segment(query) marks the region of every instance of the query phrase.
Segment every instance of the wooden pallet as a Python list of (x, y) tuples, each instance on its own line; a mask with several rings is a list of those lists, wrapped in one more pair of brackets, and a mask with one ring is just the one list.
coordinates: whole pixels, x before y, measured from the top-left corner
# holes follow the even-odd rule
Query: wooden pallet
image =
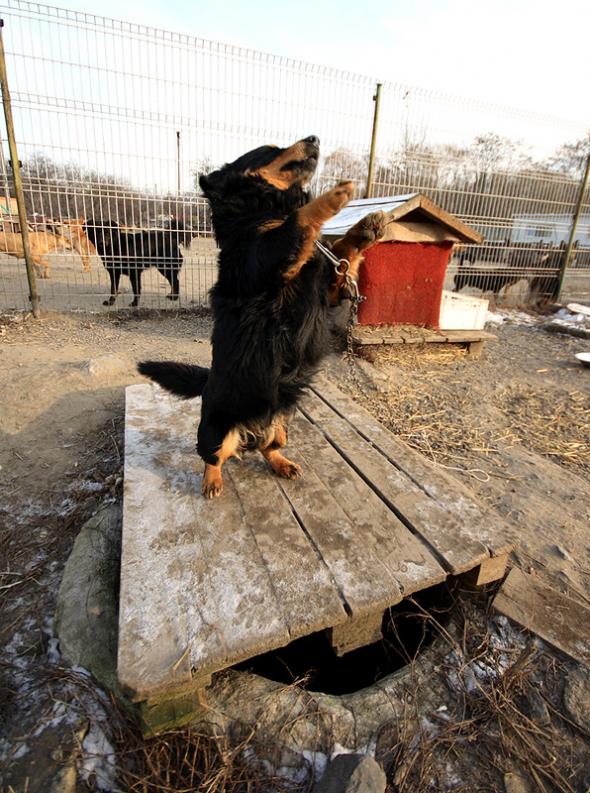
[(335, 651), (341, 653), (378, 639), (383, 611), (413, 593), (444, 581), (449, 576), (476, 569), (481, 580), (502, 576), (510, 546), (507, 528), (498, 515), (483, 507), (468, 490), (394, 436), (325, 379), (306, 398), (291, 425), (288, 454), (304, 466), (304, 478), (290, 482), (276, 478), (258, 454), (224, 465), (224, 494), (211, 502), (199, 495), (202, 464), (194, 450), (201, 401), (180, 402), (153, 385), (131, 385), (126, 392), (125, 478), (118, 665), (119, 680), (136, 701), (147, 701), (149, 706), (206, 686), (212, 673), (317, 631), (328, 629)]
[(475, 358), (480, 356), (486, 341), (493, 341), (497, 339), (495, 335), (483, 330), (437, 330), (412, 326), (363, 326), (357, 325), (353, 331), (353, 340), (358, 346), (380, 345), (440, 343), (449, 343), (465, 345), (469, 354)]

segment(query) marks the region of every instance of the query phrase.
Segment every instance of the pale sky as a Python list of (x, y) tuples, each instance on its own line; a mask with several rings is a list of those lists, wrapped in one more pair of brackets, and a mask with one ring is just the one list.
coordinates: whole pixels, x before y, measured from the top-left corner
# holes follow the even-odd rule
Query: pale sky
[(525, 109), (540, 111), (590, 124), (590, 2), (583, 0), (495, 0), (480, 2), (472, 0), (389, 0), (383, 3), (367, 3), (360, 0), (300, 0), (288, 3), (283, 0), (224, 0), (218, 3), (200, 0), (126, 0), (102, 0), (98, 6), (85, 0), (69, 0), (64, 7), (121, 19), (342, 68), (388, 80), (506, 104)]
[(561, 144), (581, 138), (590, 127), (590, 60), (587, 41), (590, 28), (590, 1), (504, 0), (487, 4), (462, 0), (391, 1), (376, 12), (377, 5), (343, 0), (337, 4), (307, 0), (285, 2), (224, 0), (220, 3), (179, 0), (134, 0), (125, 3), (103, 0), (98, 7), (85, 0), (68, 0), (66, 8), (232, 45), (352, 72), (332, 74), (305, 66), (212, 47), (194, 40), (178, 42), (161, 35), (122, 32), (114, 34), (109, 24), (77, 22), (25, 0), (5, 0), (5, 47), (21, 159), (40, 151), (59, 163), (74, 163), (126, 178), (142, 189), (174, 190), (176, 183), (176, 130), (181, 132), (181, 190), (192, 187), (196, 165), (206, 160), (217, 166), (262, 143), (287, 144), (312, 133), (320, 136), (324, 156), (337, 149), (348, 148), (361, 158), (367, 155), (370, 140), (374, 79), (385, 80), (378, 140), (378, 157), (388, 159), (404, 138), (434, 146), (470, 146), (476, 136), (493, 132), (509, 138), (534, 160), (549, 157)]

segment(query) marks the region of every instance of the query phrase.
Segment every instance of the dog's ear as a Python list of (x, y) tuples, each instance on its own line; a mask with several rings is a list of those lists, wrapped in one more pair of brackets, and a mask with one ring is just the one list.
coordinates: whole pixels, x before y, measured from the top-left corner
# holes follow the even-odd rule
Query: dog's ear
[(214, 171), (209, 174), (200, 176), (199, 180), (199, 184), (205, 196), (210, 200), (222, 197), (224, 184), (225, 180), (221, 171)]

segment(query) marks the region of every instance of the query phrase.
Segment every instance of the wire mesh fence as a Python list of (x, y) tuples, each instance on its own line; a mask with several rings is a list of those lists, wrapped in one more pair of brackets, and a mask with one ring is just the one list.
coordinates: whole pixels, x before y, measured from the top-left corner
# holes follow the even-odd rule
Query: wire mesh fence
[[(207, 206), (198, 189), (198, 176), (262, 143), (288, 144), (311, 133), (321, 137), (323, 158), (312, 188), (319, 192), (343, 177), (354, 180), (359, 197), (365, 192), (372, 127), (375, 80), (371, 77), (147, 27), (20, 0), (7, 0), (2, 8), (7, 65), (29, 225), (36, 238), (40, 295), (44, 308), (97, 310), (112, 302), (109, 269), (119, 271), (121, 296), (115, 305), (128, 305), (141, 284), (141, 305), (160, 308), (205, 303), (216, 272), (216, 250)], [(457, 250), (448, 274), (448, 288), (492, 291), (497, 295), (516, 289), (520, 300), (535, 300), (553, 293), (571, 226), (588, 141), (586, 124), (387, 83), (383, 85), (372, 194), (381, 196), (422, 192), (485, 235), (484, 245)], [(13, 196), (12, 171), (3, 134), (0, 168), (0, 212), (3, 218), (0, 245), (0, 308), (23, 308), (28, 303), (28, 288), (17, 242), (19, 232)], [(565, 295), (590, 299), (590, 198), (586, 193), (578, 226), (575, 250), (565, 283)]]

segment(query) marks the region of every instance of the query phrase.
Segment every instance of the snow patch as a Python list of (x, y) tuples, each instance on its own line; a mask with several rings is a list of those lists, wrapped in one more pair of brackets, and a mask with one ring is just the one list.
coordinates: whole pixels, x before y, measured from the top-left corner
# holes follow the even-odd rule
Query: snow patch
[(486, 317), (486, 324), (497, 327), (506, 324), (526, 326), (534, 326), (539, 324), (540, 318), (522, 311), (514, 309), (507, 309), (494, 312), (488, 311)]
[(79, 772), (83, 781), (89, 783), (93, 778), (95, 787), (102, 791), (109, 793), (116, 790), (116, 769), (115, 752), (104, 731), (97, 723), (93, 723), (83, 741), (83, 755), (79, 762)]

